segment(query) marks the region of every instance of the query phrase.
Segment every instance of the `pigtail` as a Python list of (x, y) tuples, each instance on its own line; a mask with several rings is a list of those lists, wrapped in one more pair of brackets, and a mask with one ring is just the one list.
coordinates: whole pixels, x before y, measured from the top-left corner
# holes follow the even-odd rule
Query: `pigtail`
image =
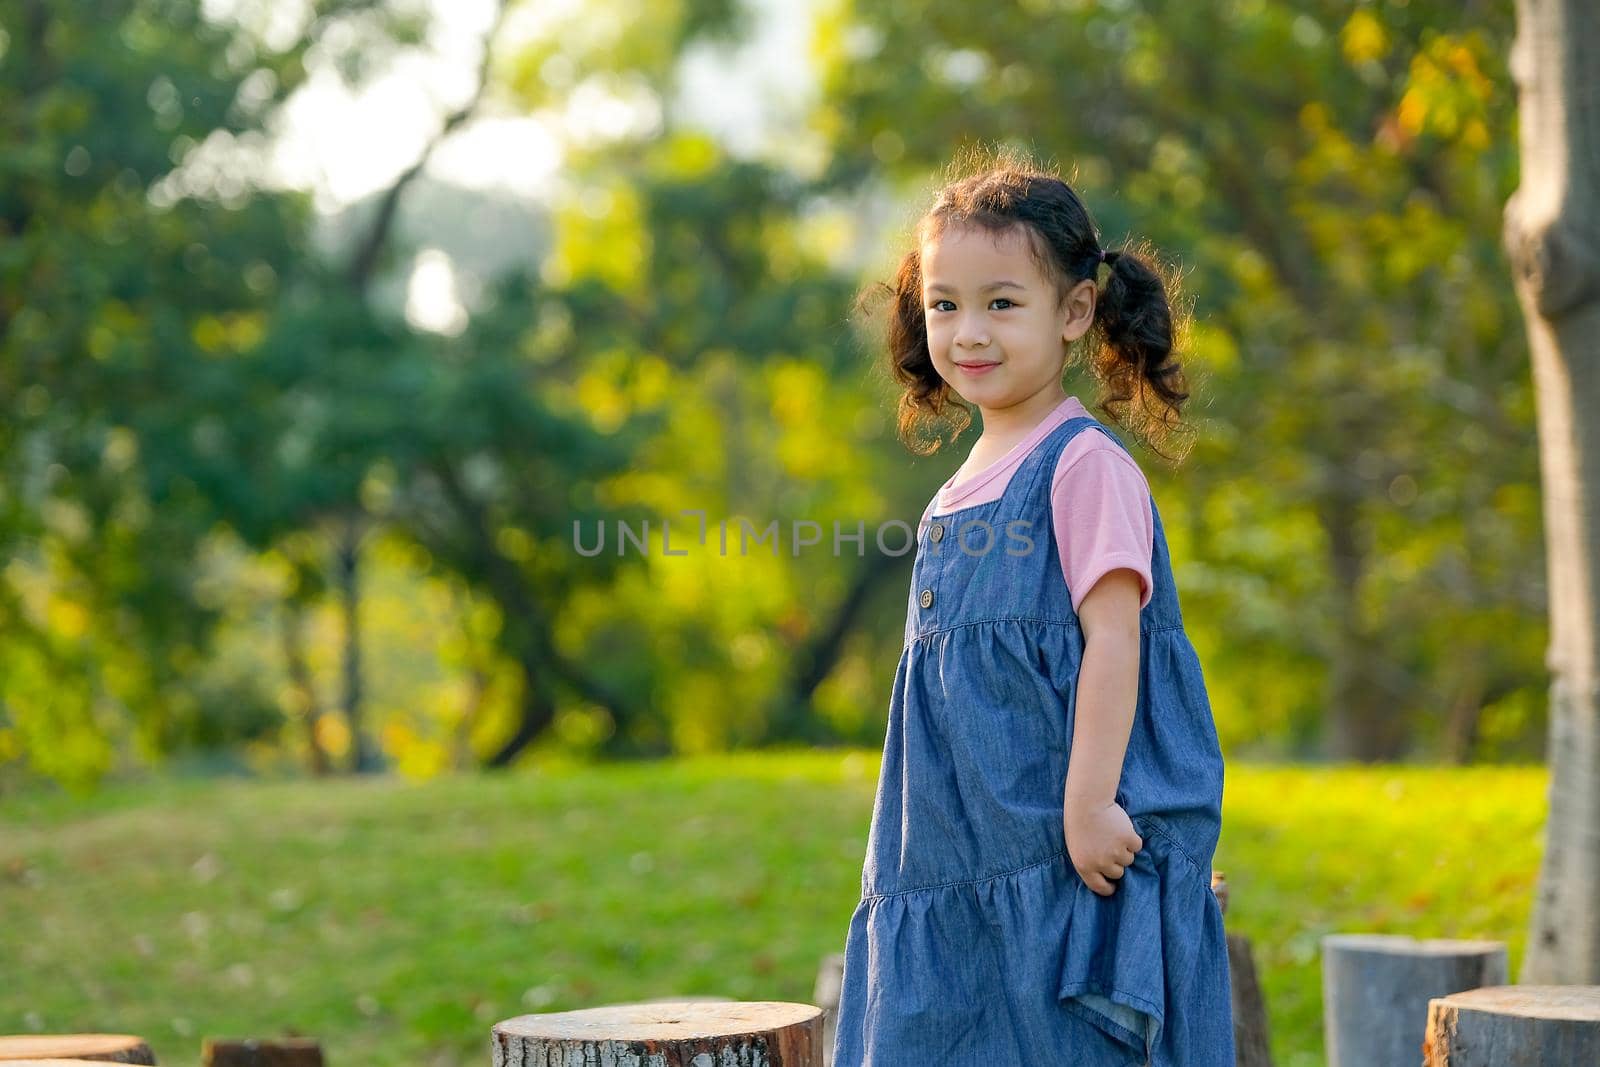
[(1158, 455), (1171, 459), (1158, 445), (1180, 437), (1191, 438), (1178, 458), (1192, 446), (1192, 429), (1180, 422), (1181, 408), (1190, 395), (1184, 371), (1174, 357), (1188, 320), (1171, 296), (1178, 291), (1170, 270), (1147, 245), (1106, 251), (1106, 281), (1097, 296), (1095, 314), (1098, 344), (1091, 343), (1090, 365), (1104, 392), (1095, 406), (1139, 436)]

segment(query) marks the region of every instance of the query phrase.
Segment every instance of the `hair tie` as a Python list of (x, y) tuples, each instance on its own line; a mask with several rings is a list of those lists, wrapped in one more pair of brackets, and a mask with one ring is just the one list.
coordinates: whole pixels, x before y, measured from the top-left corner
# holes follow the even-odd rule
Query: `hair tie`
[(1119, 257), (1120, 253), (1102, 248), (1096, 253), (1100, 262), (1109, 264), (1113, 262)]

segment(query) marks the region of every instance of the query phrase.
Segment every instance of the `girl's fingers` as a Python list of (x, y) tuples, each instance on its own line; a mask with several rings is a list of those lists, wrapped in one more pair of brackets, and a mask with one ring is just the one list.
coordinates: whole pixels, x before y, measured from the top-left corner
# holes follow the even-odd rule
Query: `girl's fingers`
[(1101, 872), (1109, 879), (1121, 879), (1125, 869), (1123, 865), (1114, 862)]

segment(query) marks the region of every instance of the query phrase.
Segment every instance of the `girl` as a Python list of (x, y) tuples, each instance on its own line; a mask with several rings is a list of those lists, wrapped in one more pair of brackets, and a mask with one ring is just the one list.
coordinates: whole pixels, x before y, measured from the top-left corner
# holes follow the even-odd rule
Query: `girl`
[(1104, 249), (1084, 204), (1064, 180), (1004, 156), (939, 191), (897, 273), (889, 325), (890, 368), (900, 385), (901, 439), (944, 413), (953, 393), (980, 411), (983, 431), (963, 465), (937, 493), (919, 526), (903, 652), (898, 665), (858, 904), (848, 930), (832, 1067), (1046, 1064), (1056, 1067), (1232, 1067), (1234, 1060), (1226, 941), (1209, 871), (1219, 833), (1223, 764), (1198, 658), (1185, 633), (1159, 514), (1132, 454), (1062, 386), (1070, 345), (1086, 336), (1107, 413), (1118, 407), (1138, 426), (1171, 428), (1187, 394), (1172, 355), (1175, 334), (1167, 284), (1151, 256)]

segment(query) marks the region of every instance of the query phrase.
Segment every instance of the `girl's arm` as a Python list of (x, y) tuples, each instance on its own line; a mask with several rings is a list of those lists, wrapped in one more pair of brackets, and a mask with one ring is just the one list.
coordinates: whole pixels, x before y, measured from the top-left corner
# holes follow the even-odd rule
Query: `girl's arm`
[(1140, 580), (1133, 569), (1118, 568), (1108, 572), (1083, 599), (1078, 614), (1085, 641), (1077, 688), (1075, 722), (1067, 781), (1067, 798), (1104, 804), (1114, 801), (1137, 700), (1140, 650)]
[(1077, 613), (1086, 639), (1077, 685), (1074, 728), (1064, 795), (1065, 828), (1070, 857), (1091, 889), (1106, 896), (1115, 888), (1109, 880), (1118, 878), (1143, 843), (1128, 816), (1114, 803), (1137, 701), (1139, 676), (1141, 579), (1136, 571), (1126, 567), (1107, 572), (1084, 597)]

